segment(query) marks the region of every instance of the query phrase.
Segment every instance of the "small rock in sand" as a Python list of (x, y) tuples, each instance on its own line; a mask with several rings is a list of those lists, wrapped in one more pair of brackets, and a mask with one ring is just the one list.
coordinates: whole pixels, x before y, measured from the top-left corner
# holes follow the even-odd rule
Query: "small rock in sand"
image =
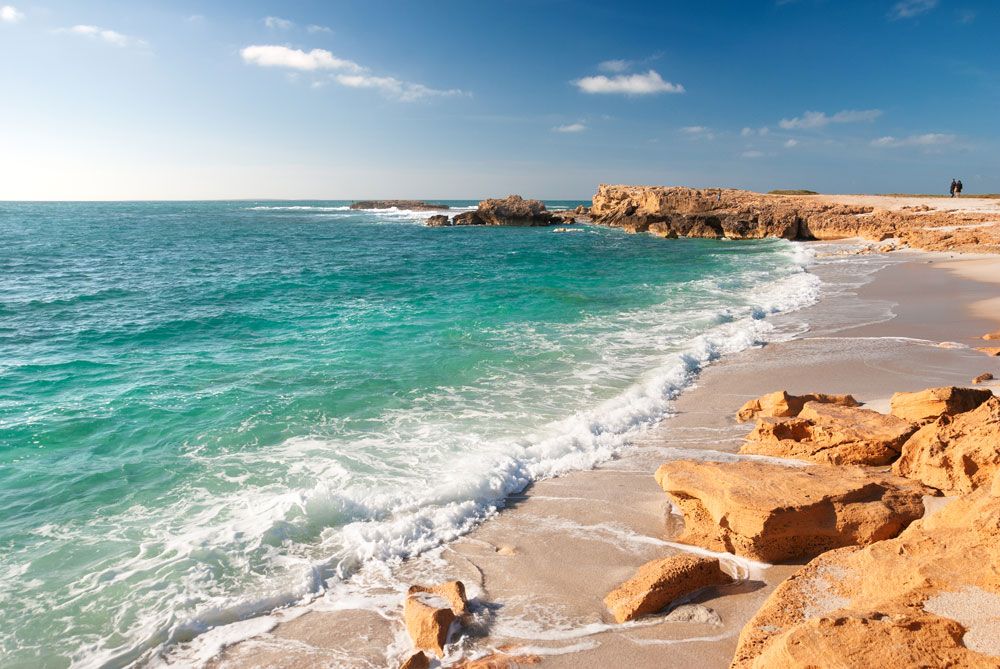
[(987, 381), (991, 380), (995, 377), (991, 372), (986, 372), (979, 375), (972, 380), (972, 384), (980, 384)]
[(460, 581), (453, 581), (435, 586), (423, 586), (415, 585), (410, 587), (404, 605), (404, 619), (407, 630), (416, 648), (433, 652), (439, 657), (444, 657), (444, 650), (452, 623), (467, 612), (464, 584)]
[(705, 606), (698, 604), (684, 604), (674, 608), (662, 618), (666, 621), (702, 624), (707, 624), (717, 626), (722, 624), (721, 616), (714, 610)]
[(399, 669), (429, 669), (430, 663), (428, 658), (423, 651), (416, 651), (404, 660), (400, 665)]
[(604, 603), (619, 624), (648, 614), (656, 613), (678, 598), (709, 586), (722, 585), (731, 582), (732, 578), (720, 569), (719, 559), (685, 554), (651, 561), (641, 566), (634, 576), (617, 587), (605, 597)]
[(518, 553), (517, 549), (513, 546), (509, 545), (501, 545), (496, 548), (496, 553), (500, 555), (507, 556), (512, 556)]
[(983, 340), (1000, 340), (1000, 330), (985, 334), (982, 337)]
[(1000, 356), (1000, 347), (980, 347), (975, 350), (980, 351), (991, 357), (996, 357)]

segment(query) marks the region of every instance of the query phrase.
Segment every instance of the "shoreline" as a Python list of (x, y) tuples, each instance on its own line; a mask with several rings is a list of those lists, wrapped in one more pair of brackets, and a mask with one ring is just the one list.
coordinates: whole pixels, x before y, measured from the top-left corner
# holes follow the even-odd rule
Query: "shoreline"
[[(462, 579), (478, 610), (459, 646), (444, 662), (504, 651), (537, 655), (546, 667), (628, 661), (631, 666), (663, 666), (662, 647), (671, 646), (671, 666), (727, 667), (741, 629), (777, 585), (797, 569), (796, 565), (762, 566), (727, 554), (722, 558), (729, 571), (749, 576), (686, 609), (687, 623), (659, 615), (634, 623), (614, 625), (600, 599), (645, 561), (693, 547), (679, 547), (669, 539), (684, 526), (651, 475), (665, 459), (689, 458), (730, 459), (750, 426), (737, 425), (731, 416), (745, 400), (781, 387), (793, 392), (852, 393), (871, 408), (883, 409), (891, 392), (940, 385), (965, 385), (981, 371), (998, 371), (998, 362), (974, 350), (974, 338), (999, 324), (968, 306), (995, 295), (995, 289), (984, 283), (982, 267), (999, 260), (987, 256), (955, 259), (954, 254), (910, 251), (892, 254), (856, 294), (830, 295), (786, 318), (805, 318), (810, 330), (785, 341), (729, 355), (705, 368), (674, 402), (674, 415), (642, 434), (622, 456), (593, 468), (535, 482), (466, 536), (406, 561), (393, 570), (400, 584)], [(304, 607), (294, 607), (269, 618), (238, 622), (248, 639), (229, 645), (218, 632), (214, 643), (227, 647), (208, 664), (214, 667), (305, 666), (336, 659), (340, 666), (392, 666), (406, 657), (411, 646), (402, 625), (402, 591), (386, 589), (374, 604), (340, 599), (332, 590)], [(939, 342), (955, 342), (968, 348), (940, 348)], [(887, 306), (896, 314), (890, 321), (884, 318)], [(843, 260), (856, 267), (857, 257)], [(366, 579), (365, 569), (353, 578)]]

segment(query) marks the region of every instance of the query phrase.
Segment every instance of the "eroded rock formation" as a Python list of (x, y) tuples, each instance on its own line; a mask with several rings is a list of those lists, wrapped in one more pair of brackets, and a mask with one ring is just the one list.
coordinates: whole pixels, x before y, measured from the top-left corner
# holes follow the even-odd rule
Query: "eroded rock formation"
[(415, 585), (410, 587), (404, 605), (404, 623), (416, 649), (432, 652), (439, 657), (443, 657), (452, 623), (468, 612), (464, 586), (460, 581), (454, 581), (434, 586), (423, 586)]
[(721, 569), (718, 559), (691, 555), (678, 555), (656, 560), (643, 564), (634, 576), (617, 587), (605, 597), (604, 603), (619, 624), (646, 615), (658, 612), (680, 597), (710, 586), (722, 585), (731, 582), (732, 578)]
[(810, 466), (792, 467), (756, 462), (725, 463), (690, 461), (673, 461), (660, 466), (655, 479), (684, 514), (685, 530), (679, 541), (719, 551), (725, 551), (765, 562), (776, 562), (812, 557), (832, 548), (853, 545), (863, 545), (893, 537), (923, 513), (922, 497), (926, 490), (912, 481), (859, 467)]
[(895, 416), (913, 422), (924, 423), (934, 420), (943, 415), (954, 415), (973, 410), (992, 396), (992, 392), (987, 389), (960, 388), (952, 386), (946, 387), (932, 388), (916, 392), (905, 392), (895, 393), (891, 399), (891, 413)]
[(500, 199), (487, 199), (480, 202), (476, 210), (459, 213), (449, 221), (443, 222), (436, 216), (429, 218), (426, 224), (432, 227), (442, 227), (472, 225), (525, 227), (544, 226), (559, 224), (572, 224), (575, 220), (573, 214), (566, 212), (553, 213), (548, 211), (544, 203), (539, 200), (524, 199), (516, 194)]
[(792, 395), (784, 390), (770, 393), (746, 402), (737, 413), (737, 421), (746, 422), (758, 417), (793, 417), (798, 415), (807, 402), (830, 403), (850, 407), (854, 407), (860, 405), (852, 395), (842, 395), (815, 393), (806, 394), (798, 396)]

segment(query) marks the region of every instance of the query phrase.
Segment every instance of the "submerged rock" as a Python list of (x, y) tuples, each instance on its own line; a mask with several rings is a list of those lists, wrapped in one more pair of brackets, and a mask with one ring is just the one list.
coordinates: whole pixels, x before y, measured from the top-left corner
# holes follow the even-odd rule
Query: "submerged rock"
[(891, 413), (895, 416), (918, 423), (934, 420), (943, 415), (953, 415), (973, 410), (992, 396), (992, 391), (985, 389), (960, 388), (952, 386), (926, 389), (922, 391), (895, 393), (891, 399)]
[(417, 211), (434, 210), (445, 210), (451, 208), (447, 205), (431, 203), (419, 200), (367, 200), (354, 202), (350, 206), (351, 209), (386, 209), (393, 208), (413, 210)]
[(807, 402), (828, 403), (851, 407), (860, 406), (852, 395), (843, 395), (816, 393), (812, 393), (796, 396), (783, 390), (773, 392), (747, 402), (741, 407), (737, 414), (737, 421), (746, 422), (760, 416), (771, 417), (797, 417)]
[(1000, 477), (912, 525), (895, 538), (860, 547), (841, 548), (820, 555), (779, 586), (742, 630), (732, 669), (803, 667), (1000, 667), (1000, 648), (995, 629), (1000, 613)]
[(761, 462), (718, 463), (714, 462), (672, 461), (661, 466), (656, 473), (657, 482), (683, 512), (685, 525), (680, 541), (718, 551), (725, 551), (764, 562), (778, 562), (811, 557), (836, 547), (867, 544), (895, 536), (924, 512), (922, 496), (927, 492), (925, 488), (909, 480), (853, 466), (836, 467), (830, 466), (789, 467)]
[(948, 495), (968, 493), (991, 482), (1000, 469), (1000, 398), (990, 395), (989, 399), (973, 410), (953, 416), (946, 414), (921, 428), (903, 446), (902, 455), (893, 467), (893, 472), (919, 481)]
[(829, 403), (807, 402), (795, 418), (761, 418), (739, 453), (797, 458), (829, 464), (880, 465), (889, 464), (898, 457), (903, 443), (918, 428), (917, 424), (893, 416), (855, 407)]
[(727, 584), (733, 579), (721, 569), (718, 559), (691, 555), (678, 555), (651, 561), (641, 566), (634, 576), (617, 587), (605, 597), (604, 603), (619, 624), (648, 614), (656, 613), (678, 598), (706, 587)]

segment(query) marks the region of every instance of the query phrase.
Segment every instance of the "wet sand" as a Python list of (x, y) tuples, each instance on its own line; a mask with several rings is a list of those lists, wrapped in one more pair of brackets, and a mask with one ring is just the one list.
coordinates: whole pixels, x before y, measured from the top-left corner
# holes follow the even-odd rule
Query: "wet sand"
[[(989, 371), (1000, 377), (1000, 360), (975, 351), (983, 333), (1000, 328), (1000, 312), (987, 306), (1000, 295), (1000, 260), (903, 251), (892, 255), (868, 285), (822, 299), (816, 306), (780, 319), (809, 321), (811, 329), (792, 340), (746, 351), (712, 365), (675, 401), (676, 416), (643, 433), (623, 456), (592, 470), (538, 482), (508, 502), (506, 509), (460, 540), (394, 567), (370, 566), (354, 579), (378, 584), (363, 601), (338, 588), (306, 606), (258, 620), (253, 638), (226, 648), (210, 665), (217, 667), (395, 667), (411, 650), (402, 623), (403, 592), (408, 584), (463, 579), (474, 602), (475, 616), (443, 664), (513, 646), (517, 652), (540, 655), (544, 667), (598, 666), (727, 668), (741, 628), (776, 585), (797, 569), (796, 565), (767, 566), (722, 554), (724, 568), (741, 579), (734, 584), (702, 592), (678, 612), (616, 626), (602, 604), (604, 595), (648, 560), (695, 548), (671, 543), (683, 524), (653, 479), (653, 471), (668, 458), (733, 458), (750, 426), (737, 424), (732, 416), (746, 400), (770, 391), (850, 393), (873, 408), (885, 410), (891, 393), (940, 385), (968, 385), (973, 376)], [(222, 643), (226, 628), (199, 639), (200, 644)], [(815, 271), (821, 275), (845, 268), (819, 265)]]

